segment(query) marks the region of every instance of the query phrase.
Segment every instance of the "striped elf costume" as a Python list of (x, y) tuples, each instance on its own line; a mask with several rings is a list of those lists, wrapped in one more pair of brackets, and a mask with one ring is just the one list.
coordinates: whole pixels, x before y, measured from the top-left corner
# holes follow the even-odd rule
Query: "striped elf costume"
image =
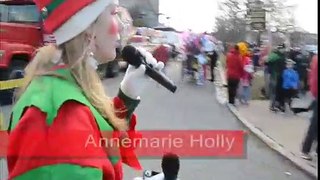
[[(99, 112), (89, 101), (86, 97), (68, 68), (56, 66), (53, 71), (61, 77), (51, 76), (42, 76), (33, 80), (14, 106), (9, 129), (8, 165), (9, 173), (9, 179), (24, 180), (59, 180), (94, 179), (119, 180), (123, 179), (122, 164), (124, 163), (137, 170), (141, 170), (140, 164), (134, 152), (134, 147), (113, 146), (111, 151), (107, 151), (105, 145), (100, 143), (100, 139), (104, 137), (118, 137), (117, 131)], [(106, 8), (110, 4), (115, 2), (111, 0), (35, 0), (44, 18), (44, 27), (47, 32), (52, 32), (56, 39), (57, 45), (60, 45), (75, 37), (90, 26)], [(133, 113), (140, 101), (129, 95), (130, 88), (125, 88), (125, 81), (129, 79), (126, 74), (119, 91), (118, 96), (113, 99), (114, 107), (122, 111), (116, 115), (129, 120), (129, 126), (129, 138), (137, 138), (139, 133), (135, 133), (136, 117)]]

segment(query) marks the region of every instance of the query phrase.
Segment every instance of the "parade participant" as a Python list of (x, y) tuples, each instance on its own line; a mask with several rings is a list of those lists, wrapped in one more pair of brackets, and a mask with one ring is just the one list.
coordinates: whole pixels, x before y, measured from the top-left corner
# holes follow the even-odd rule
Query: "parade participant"
[[(98, 64), (105, 63), (114, 59), (116, 55), (116, 46), (121, 28), (118, 24), (117, 10), (118, 2), (113, 0), (83, 0), (79, 1), (35, 0), (36, 4), (41, 11), (44, 21), (45, 31), (52, 32), (56, 39), (56, 45), (50, 45), (39, 48), (36, 53), (34, 58), (26, 68), (25, 83), (18, 94), (13, 110), (9, 127), (9, 142), (7, 155), (9, 174), (9, 179), (17, 179), (21, 180), (28, 179), (95, 179), (118, 180), (123, 179), (122, 162), (137, 170), (141, 170), (141, 166), (134, 152), (134, 147), (114, 146), (107, 146), (109, 142), (95, 146), (91, 142), (98, 142), (102, 138), (134, 138), (135, 134), (126, 132), (131, 131), (135, 132), (136, 117), (133, 113), (140, 101), (140, 97), (144, 86), (149, 80), (145, 75), (145, 66), (143, 65), (137, 68), (130, 65), (120, 85), (118, 96), (112, 99), (107, 96), (96, 70)], [(158, 62), (149, 54), (140, 48), (141, 53), (145, 55), (147, 63), (158, 69), (163, 68), (163, 64)], [(91, 137), (90, 143), (88, 145), (88, 137)]]
[[(216, 67), (216, 63), (218, 58), (217, 48), (214, 46), (216, 46), (213, 41), (209, 38), (211, 37), (205, 34), (202, 39), (203, 50), (205, 54), (209, 59), (210, 67), (211, 77), (210, 81), (213, 82), (214, 80), (214, 68)], [(204, 78), (207, 79), (207, 73), (206, 75), (207, 69), (207, 64), (205, 64), (203, 65), (204, 73)]]
[(210, 61), (210, 67), (211, 77), (210, 81), (213, 82), (215, 81), (215, 76), (214, 72), (215, 74), (214, 70), (217, 64), (218, 59), (219, 57), (219, 55), (216, 48), (215, 50), (214, 48), (213, 53), (212, 51), (209, 55)]

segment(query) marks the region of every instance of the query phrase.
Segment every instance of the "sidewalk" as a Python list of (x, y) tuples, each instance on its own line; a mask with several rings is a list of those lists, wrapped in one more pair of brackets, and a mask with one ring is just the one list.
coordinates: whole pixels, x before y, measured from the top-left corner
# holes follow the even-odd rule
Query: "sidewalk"
[[(240, 106), (240, 105), (236, 108), (229, 106), (231, 111), (236, 115), (238, 119), (244, 123), (250, 130), (268, 145), (275, 150), (289, 159), (302, 169), (306, 171), (310, 174), (317, 177), (318, 176), (317, 169), (318, 169), (317, 162), (317, 157), (312, 153), (314, 161), (307, 161), (300, 158), (300, 151), (302, 142), (309, 125), (309, 120), (311, 116), (311, 113), (303, 113), (298, 115), (294, 115), (293, 113), (288, 111), (285, 113), (274, 113), (269, 110), (269, 101), (255, 100), (257, 101), (251, 101), (249, 106)], [(304, 98), (302, 100), (298, 100), (294, 102), (293, 107), (305, 107), (310, 102)]]
[[(249, 106), (239, 106), (235, 107), (230, 105), (227, 106), (233, 114), (256, 136), (269, 146), (271, 148), (294, 163), (298, 167), (314, 177), (318, 178), (318, 160), (312, 152), (313, 157), (313, 161), (307, 161), (301, 158), (300, 157), (300, 153), (302, 142), (309, 125), (311, 114), (312, 112), (295, 115), (291, 112), (281, 113), (274, 113), (269, 110), (269, 100), (252, 100)], [(223, 102), (227, 103), (227, 89), (222, 87), (222, 86), (227, 84), (224, 69), (224, 63), (222, 62), (218, 66), (218, 72), (219, 80), (221, 81), (220, 87), (217, 88), (217, 99), (225, 99)], [(307, 107), (311, 101), (311, 96), (307, 95), (299, 100), (294, 100), (292, 107)], [(261, 81), (260, 79), (255, 81)]]

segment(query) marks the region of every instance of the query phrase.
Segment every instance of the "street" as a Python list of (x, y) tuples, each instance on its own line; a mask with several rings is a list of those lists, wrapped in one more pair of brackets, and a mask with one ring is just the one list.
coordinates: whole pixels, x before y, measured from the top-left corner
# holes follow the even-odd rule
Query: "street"
[[(197, 86), (186, 81), (180, 82), (180, 67), (176, 64), (171, 64), (167, 72), (168, 76), (177, 82), (178, 90), (174, 95), (165, 89), (153, 83), (148, 87), (136, 112), (138, 116), (138, 129), (143, 130), (152, 130), (156, 129), (165, 130), (172, 130), (176, 129), (183, 130), (243, 130), (244, 126), (234, 117), (224, 105), (217, 103), (214, 85), (208, 82), (205, 86)], [(287, 179), (294, 180), (304, 180), (311, 179), (282, 157), (277, 154), (255, 137), (249, 134), (247, 142), (247, 159), (181, 159), (181, 166), (180, 175), (182, 180), (193, 180), (197, 179), (210, 180), (216, 179), (231, 180), (255, 180), (259, 179), (264, 180), (283, 180)], [(116, 78), (105, 80), (106, 87), (110, 95), (116, 95), (117, 89), (122, 78), (122, 76)], [(141, 161), (145, 169), (161, 170), (161, 158), (158, 159), (149, 159)], [(125, 179), (128, 180), (140, 175), (126, 168), (125, 171)], [(291, 172), (291, 176), (286, 175), (286, 172)]]
[[(156, 83), (152, 82), (141, 97), (141, 102), (136, 111), (138, 118), (138, 130), (173, 130), (177, 129), (182, 130), (246, 130), (242, 124), (233, 116), (225, 106), (217, 101), (215, 89), (214, 85), (208, 81), (205, 86), (197, 86), (187, 81), (180, 81), (180, 67), (178, 63), (171, 63), (167, 70), (168, 76), (176, 82), (178, 89), (174, 95)], [(210, 159), (180, 159), (180, 179), (185, 180), (196, 180), (194, 179), (209, 180), (219, 179), (228, 180), (284, 180), (288, 179), (293, 180), (307, 180), (311, 179), (288, 161), (274, 152), (253, 135), (249, 134), (247, 141), (247, 157), (244, 159), (218, 159), (214, 158)], [(124, 74), (115, 78), (104, 80), (105, 87), (110, 96), (115, 96), (118, 90), (120, 82)], [(150, 159), (141, 159), (142, 164), (145, 169), (159, 171), (161, 166), (161, 159)], [(125, 179), (130, 180), (142, 174), (135, 172), (125, 166)], [(6, 107), (6, 112), (11, 108)]]
[[(90, 0), (86, 1), (48, 0), (0, 0), (0, 180), (15, 179), (81, 179), (146, 180), (150, 179), (193, 180), (318, 180), (318, 37), (317, 0), (302, 1), (294, 0), (247, 0), (243, 1), (227, 0), (172, 1), (158, 0)], [(163, 73), (178, 86), (165, 89), (172, 84), (157, 71), (163, 66), (159, 62), (166, 64)], [(33, 81), (37, 76), (60, 76), (71, 83), (49, 78)], [(25, 90), (21, 99), (13, 97), (14, 90), (20, 87)], [(139, 67), (131, 70), (127, 77), (121, 70), (129, 64)], [(154, 78), (144, 81), (144, 74)], [(8, 176), (7, 158), (9, 162), (10, 176)], [(138, 96), (140, 100), (130, 99)], [(144, 70), (141, 64), (148, 66)], [(215, 74), (210, 74), (215, 67)], [(141, 94), (140, 87), (145, 89)], [(34, 157), (35, 161), (27, 160)]]

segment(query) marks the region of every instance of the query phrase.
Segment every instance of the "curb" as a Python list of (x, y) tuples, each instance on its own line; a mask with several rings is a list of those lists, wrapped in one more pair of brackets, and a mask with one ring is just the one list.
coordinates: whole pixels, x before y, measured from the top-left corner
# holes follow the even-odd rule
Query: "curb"
[(225, 72), (223, 69), (222, 64), (221, 66), (221, 61), (219, 61), (218, 68), (219, 73), (222, 83), (223, 86), (227, 86), (227, 82)]
[[(285, 149), (278, 143), (265, 134), (259, 129), (240, 115), (236, 108), (231, 105), (227, 104), (228, 109), (232, 112), (239, 121), (250, 130), (251, 134), (252, 133), (265, 143), (268, 146), (273, 150), (292, 162), (295, 166), (303, 171), (310, 176), (314, 178), (318, 179), (318, 173), (317, 168), (315, 168), (311, 166), (304, 162), (304, 161)], [(220, 77), (222, 82), (222, 85), (225, 86), (227, 85), (225, 74), (223, 67), (222, 67), (220, 63), (218, 67)]]
[(318, 173), (317, 169), (312, 167), (304, 162), (304, 160), (302, 160), (283, 148), (281, 145), (269, 137), (251, 123), (246, 120), (245, 118), (240, 115), (236, 109), (236, 108), (231, 105), (227, 104), (228, 109), (235, 115), (237, 119), (241, 121), (249, 130), (266, 144), (272, 149), (280, 154), (284, 157), (291, 161), (292, 163), (312, 177), (318, 179)]

